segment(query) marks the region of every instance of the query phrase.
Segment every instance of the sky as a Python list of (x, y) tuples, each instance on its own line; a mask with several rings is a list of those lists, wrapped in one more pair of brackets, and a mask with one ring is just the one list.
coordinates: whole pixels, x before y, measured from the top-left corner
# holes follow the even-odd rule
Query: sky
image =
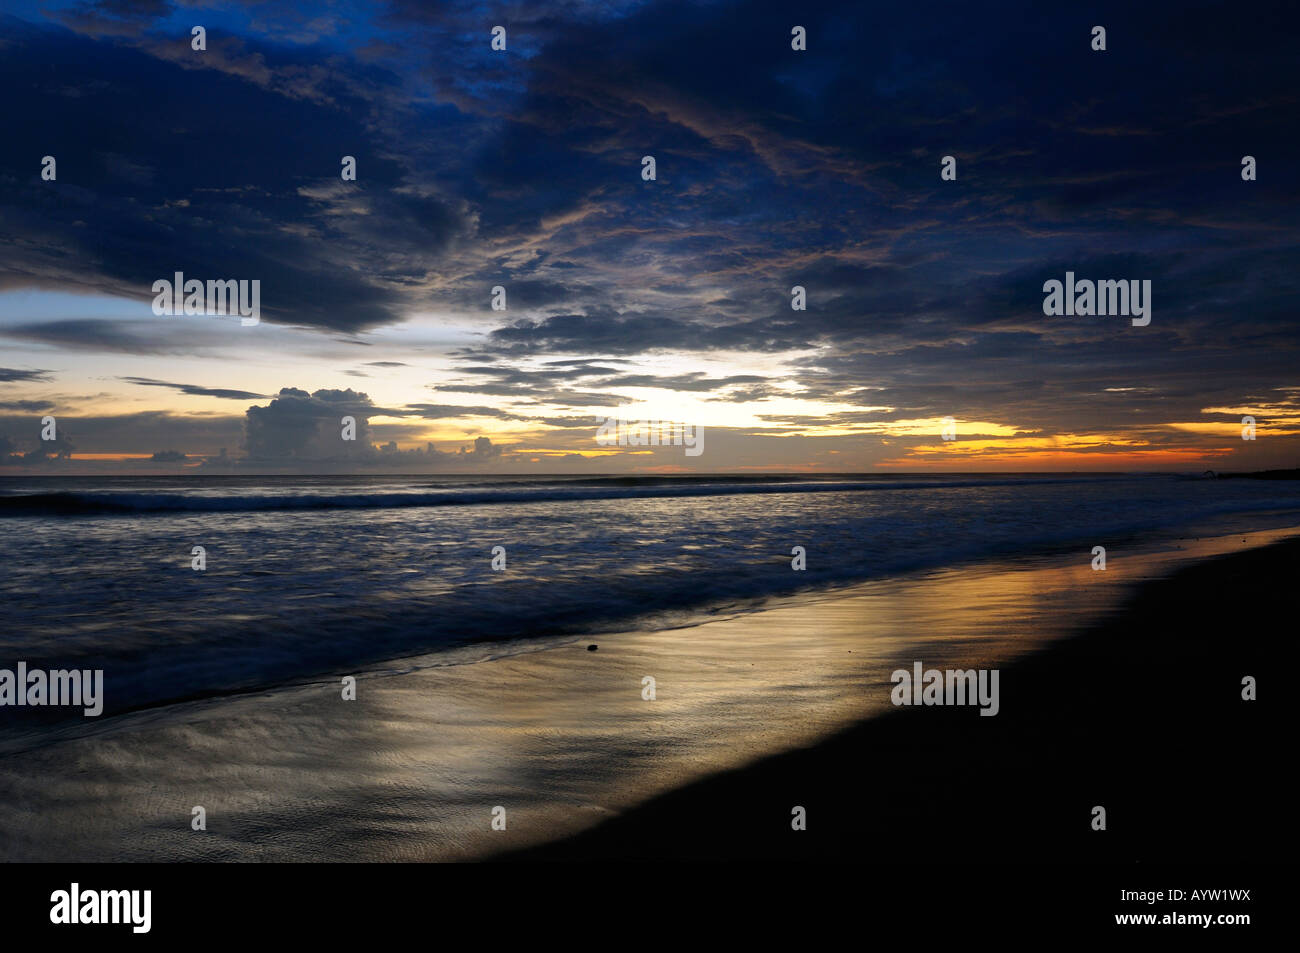
[[(19, 2), (0, 13), (3, 143), (0, 172), (0, 473), (452, 472), (559, 473), (1247, 470), (1300, 466), (1300, 283), (1296, 59), (1300, 18), (1292, 3), (961, 4), (704, 2), (353, 3)], [(218, 314), (155, 314), (153, 284), (181, 272), (187, 279), (260, 281), (259, 322)], [(1044, 314), (1045, 283), (1080, 279), (1150, 282), (1150, 324), (1122, 315)], [(600, 444), (600, 422), (615, 416), (702, 427), (702, 451)], [(342, 439), (342, 417), (356, 420), (355, 441)]]

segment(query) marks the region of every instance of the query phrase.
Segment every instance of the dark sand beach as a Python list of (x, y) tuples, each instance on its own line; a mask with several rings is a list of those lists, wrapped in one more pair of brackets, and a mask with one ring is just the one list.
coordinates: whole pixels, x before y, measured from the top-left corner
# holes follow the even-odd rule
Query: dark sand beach
[[(978, 865), (1020, 861), (1133, 863), (1283, 860), (1294, 833), (1289, 806), (1292, 751), (1278, 747), (1278, 721), (1288, 701), (1295, 584), (1300, 564), (1300, 540), (1202, 560), (1138, 587), (1118, 613), (1001, 669), (1001, 714), (982, 718), (973, 707), (901, 707), (840, 732), (824, 742), (692, 783), (565, 840), (498, 856), (521, 861), (806, 859), (895, 864)], [(1242, 678), (1257, 678), (1259, 700), (1242, 700)], [(792, 807), (807, 809), (807, 830), (793, 831)], [(1092, 830), (1092, 809), (1106, 808), (1106, 831)]]

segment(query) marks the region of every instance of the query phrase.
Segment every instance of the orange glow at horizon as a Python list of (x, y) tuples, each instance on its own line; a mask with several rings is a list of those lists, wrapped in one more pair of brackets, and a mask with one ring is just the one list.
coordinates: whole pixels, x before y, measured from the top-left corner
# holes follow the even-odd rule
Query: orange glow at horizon
[(875, 466), (883, 468), (937, 469), (941, 467), (1000, 465), (1012, 464), (1047, 469), (1062, 469), (1083, 464), (1117, 469), (1137, 466), (1202, 463), (1215, 462), (1232, 452), (1232, 448), (1209, 448), (1202, 450), (1180, 449), (1125, 450), (1113, 452), (1059, 451), (1030, 450), (1020, 451), (1009, 449), (998, 452), (978, 453), (967, 456), (958, 451), (945, 454), (943, 461), (918, 457), (906, 457), (880, 462)]
[(151, 460), (154, 454), (144, 453), (93, 452), (73, 452), (69, 455), (71, 460), (104, 461)]

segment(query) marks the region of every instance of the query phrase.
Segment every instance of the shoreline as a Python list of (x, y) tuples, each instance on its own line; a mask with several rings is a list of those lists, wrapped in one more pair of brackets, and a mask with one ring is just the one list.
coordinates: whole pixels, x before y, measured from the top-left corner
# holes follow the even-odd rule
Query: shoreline
[[(506, 861), (661, 860), (847, 860), (918, 864), (1239, 862), (1246, 858), (1287, 861), (1294, 830), (1279, 830), (1287, 793), (1278, 741), (1286, 684), (1275, 675), (1285, 633), (1258, 627), (1264, 619), (1283, 619), (1300, 562), (1300, 538), (1192, 563), (1138, 588), (1114, 615), (1014, 662), (1002, 671), (1003, 709), (997, 718), (982, 718), (970, 708), (906, 708), (861, 722), (819, 743), (698, 781), (566, 840), (496, 856)], [(1256, 677), (1259, 700), (1242, 700), (1242, 677)], [(792, 831), (791, 810), (796, 804), (806, 810), (807, 830)], [(1106, 830), (1093, 830), (1096, 806), (1106, 808)]]
[[(1156, 553), (1113, 554), (1107, 573), (1091, 572), (1087, 559), (946, 569), (863, 584), (850, 592), (812, 598), (684, 629), (627, 632), (595, 639), (600, 650), (588, 653), (585, 640), (471, 664), (357, 674), (357, 701), (342, 702), (337, 679), (124, 716), (94, 732), (0, 759), (0, 860), (206, 861), (473, 860), (571, 838), (608, 817), (633, 816), (645, 802), (791, 749), (810, 746), (854, 724), (890, 713), (888, 672), (917, 658), (937, 667), (1002, 665), (1070, 633), (1062, 618), (1106, 616), (1129, 587), (1202, 555), (1249, 546), (1297, 531), (1290, 529), (1194, 541), (1189, 538)], [(191, 807), (206, 808), (208, 831), (190, 832)], [(507, 831), (490, 830), (491, 808), (507, 806)], [(656, 677), (656, 699), (643, 699), (644, 676)], [(1004, 711), (1012, 696), (1004, 678)], [(977, 721), (1007, 723), (1003, 715)]]

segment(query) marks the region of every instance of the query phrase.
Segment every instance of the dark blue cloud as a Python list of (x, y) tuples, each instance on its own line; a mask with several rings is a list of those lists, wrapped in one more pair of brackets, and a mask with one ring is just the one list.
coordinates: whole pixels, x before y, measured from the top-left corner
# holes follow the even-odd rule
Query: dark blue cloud
[[(507, 373), (466, 378), (468, 391), (568, 399), (571, 386), (615, 387), (619, 374), (575, 372), (512, 380), (510, 365), (558, 352), (627, 359), (655, 351), (818, 352), (788, 367), (806, 395), (925, 412), (956, 401), (1051, 427), (1083, 418), (1060, 404), (1139, 379), (1167, 399), (1124, 397), (1151, 418), (1296, 383), (1298, 174), (1294, 61), (1298, 18), (1292, 3), (1266, 2), (1238, 11), (1207, 3), (1098, 3), (1076, 10), (1035, 2), (947, 5), (565, 2), (501, 12), (490, 4), (464, 3), (213, 11), (207, 53), (190, 51), (185, 9), (158, 3), (85, 3), (5, 20), (0, 76), (11, 95), (0, 172), (1, 287), (68, 287), (148, 298), (149, 283), (178, 269), (199, 278), (261, 278), (265, 321), (358, 334), (430, 309), (457, 313), (487, 334), (463, 355), (480, 365), (495, 356)], [(1118, 321), (1057, 320), (1041, 314), (1042, 282), (1065, 273), (1153, 281), (1153, 325), (1140, 333)], [(22, 322), (0, 332), (49, 345), (149, 350), (149, 341), (95, 322)], [(665, 376), (660, 385), (763, 400), (765, 380)], [(492, 53), (487, 30), (499, 21), (509, 29), (509, 51)], [(506, 315), (488, 310), (489, 288), (502, 284), (511, 298)], [(39, 158), (58, 156), (58, 182), (39, 181)], [(339, 180), (340, 156), (357, 156), (358, 182)], [(807, 287), (808, 311), (789, 310), (790, 286)], [(1241, 156), (1258, 158), (1259, 181), (1240, 180)], [(939, 180), (941, 156), (957, 157), (957, 182)], [(790, 27), (807, 27), (808, 51), (790, 50)], [(1107, 27), (1107, 51), (1089, 49), (1093, 24)], [(656, 156), (658, 180), (642, 182), (640, 158)]]

